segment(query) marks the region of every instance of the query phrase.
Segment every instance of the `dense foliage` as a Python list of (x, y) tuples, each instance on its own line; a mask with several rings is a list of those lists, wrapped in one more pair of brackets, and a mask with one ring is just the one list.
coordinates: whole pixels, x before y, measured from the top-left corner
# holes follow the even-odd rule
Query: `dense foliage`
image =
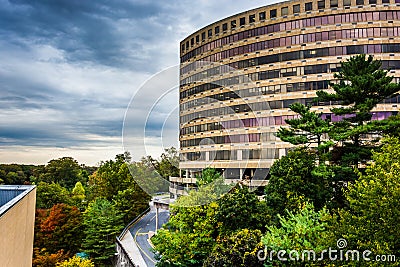
[[(116, 155), (115, 160), (110, 160), (100, 163), (98, 167), (81, 166), (74, 158), (66, 157), (52, 160), (45, 166), (10, 164), (0, 164), (0, 184), (37, 184), (37, 190), (33, 266), (41, 267), (68, 266), (88, 267), (95, 266), (111, 266), (115, 248), (115, 239), (127, 223), (148, 208), (149, 202), (151, 197), (139, 187), (130, 171), (134, 170), (134, 175), (147, 177), (148, 173), (153, 173), (157, 170), (149, 168), (144, 160), (139, 162), (131, 162), (129, 153)], [(177, 150), (171, 147), (163, 154), (159, 160), (153, 160), (155, 165), (162, 171), (162, 175), (176, 175), (176, 169), (168, 171), (168, 164), (176, 164)], [(89, 255), (89, 259), (84, 259), (74, 256), (77, 253)]]

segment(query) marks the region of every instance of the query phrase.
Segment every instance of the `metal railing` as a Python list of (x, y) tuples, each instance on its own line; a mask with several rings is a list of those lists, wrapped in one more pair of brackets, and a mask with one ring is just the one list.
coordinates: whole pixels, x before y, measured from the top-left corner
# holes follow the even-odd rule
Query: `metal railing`
[(138, 267), (128, 253), (125, 248), (121, 241), (132, 226), (141, 218), (150, 211), (150, 207), (149, 207), (139, 215), (134, 218), (123, 230), (121, 234), (117, 237), (116, 238), (116, 248), (117, 252), (115, 256), (116, 256), (114, 262), (114, 266), (119, 267)]
[(123, 239), (125, 235), (134, 224), (143, 216), (150, 211), (150, 207), (149, 207), (139, 215), (132, 220), (123, 230), (121, 234), (120, 234), (118, 238), (121, 240)]

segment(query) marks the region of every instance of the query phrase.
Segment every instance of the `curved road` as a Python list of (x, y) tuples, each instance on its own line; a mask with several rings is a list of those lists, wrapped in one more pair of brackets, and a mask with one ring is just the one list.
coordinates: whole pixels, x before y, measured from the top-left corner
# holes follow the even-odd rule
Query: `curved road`
[[(154, 253), (151, 251), (151, 247), (148, 241), (148, 234), (151, 230), (151, 232), (155, 232), (156, 210), (151, 206), (151, 211), (144, 216), (129, 230), (131, 233), (138, 248), (139, 248), (140, 252), (148, 267), (154, 267), (156, 262), (154, 257)], [(159, 209), (159, 218), (158, 229), (169, 220), (169, 211)]]

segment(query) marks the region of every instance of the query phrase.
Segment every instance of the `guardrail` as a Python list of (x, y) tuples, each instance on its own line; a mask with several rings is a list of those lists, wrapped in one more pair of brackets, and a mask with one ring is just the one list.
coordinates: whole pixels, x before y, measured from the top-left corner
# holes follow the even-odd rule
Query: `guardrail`
[(128, 253), (125, 248), (121, 241), (132, 226), (141, 218), (150, 211), (150, 207), (137, 216), (125, 227), (120, 235), (116, 237), (116, 249), (117, 253), (116, 254), (114, 266), (121, 267), (119, 266), (126, 267), (137, 267), (133, 260)]
[(123, 230), (122, 233), (117, 237), (121, 240), (123, 239), (125, 235), (129, 230), (136, 222), (137, 221), (143, 216), (150, 211), (150, 207), (149, 207), (139, 215), (132, 220)]

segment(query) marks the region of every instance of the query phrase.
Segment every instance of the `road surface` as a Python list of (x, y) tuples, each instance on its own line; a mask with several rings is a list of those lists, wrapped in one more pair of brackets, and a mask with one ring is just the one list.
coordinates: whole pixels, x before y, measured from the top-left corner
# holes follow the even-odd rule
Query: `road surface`
[[(154, 267), (156, 262), (154, 257), (154, 253), (151, 251), (151, 247), (148, 241), (148, 232), (155, 232), (155, 225), (156, 217), (155, 219), (156, 213), (154, 208), (151, 204), (151, 211), (144, 216), (130, 229), (130, 231), (138, 248), (139, 248), (140, 252), (148, 267)], [(169, 211), (159, 209), (159, 225), (158, 229), (169, 220)]]

